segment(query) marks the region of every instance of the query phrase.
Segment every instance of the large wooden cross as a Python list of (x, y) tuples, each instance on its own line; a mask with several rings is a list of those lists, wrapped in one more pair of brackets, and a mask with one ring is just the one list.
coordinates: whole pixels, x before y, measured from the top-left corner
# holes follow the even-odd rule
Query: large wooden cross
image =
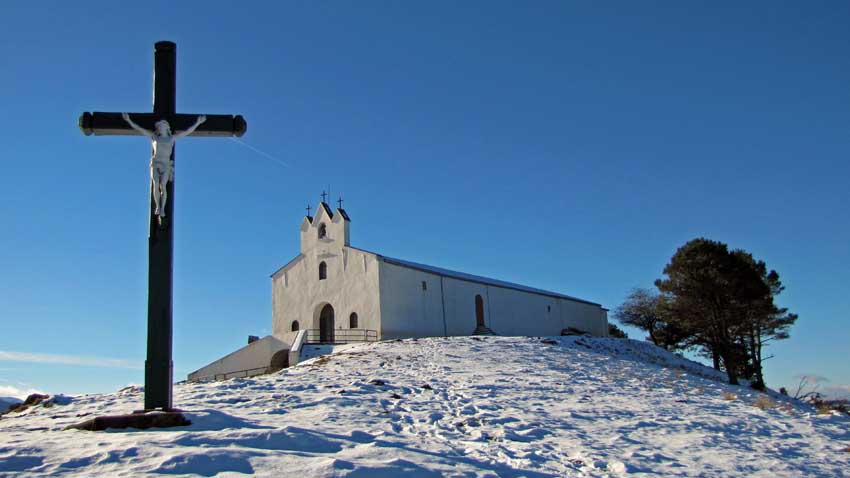
[[(171, 410), (173, 373), (172, 352), (172, 289), (173, 267), (174, 181), (173, 176), (166, 186), (167, 200), (164, 209), (165, 221), (155, 214), (155, 199), (150, 196), (148, 310), (147, 358), (145, 364), (145, 391), (144, 410)], [(132, 120), (144, 129), (151, 131), (155, 130), (154, 123), (163, 119), (168, 121), (173, 131), (186, 130), (194, 124), (199, 114), (176, 114), (176, 46), (173, 42), (163, 41), (155, 43), (153, 113), (130, 113)], [(121, 112), (84, 112), (79, 119), (79, 126), (85, 135), (141, 135), (122, 118)], [(207, 119), (190, 135), (195, 136), (243, 136), (248, 126), (240, 115), (206, 115)], [(173, 150), (170, 160), (174, 160)]]

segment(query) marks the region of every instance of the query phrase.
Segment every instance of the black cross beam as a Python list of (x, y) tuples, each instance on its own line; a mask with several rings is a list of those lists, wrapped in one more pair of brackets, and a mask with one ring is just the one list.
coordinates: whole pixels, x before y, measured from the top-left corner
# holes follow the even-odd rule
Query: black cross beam
[[(84, 112), (79, 119), (79, 126), (85, 135), (140, 135), (142, 134), (130, 128), (127, 122), (121, 117), (121, 113), (107, 112)], [(196, 129), (190, 136), (241, 137), (247, 129), (247, 124), (241, 115), (233, 115), (207, 114), (207, 120)], [(131, 119), (143, 128), (151, 131), (155, 130), (154, 123), (165, 118), (174, 132), (188, 129), (195, 121), (199, 115), (195, 114), (182, 114), (130, 113)]]
[[(154, 196), (150, 196), (148, 310), (147, 359), (145, 363), (145, 388), (144, 409), (149, 410), (172, 410), (173, 365), (172, 360), (172, 295), (173, 269), (174, 177), (167, 185), (167, 201), (165, 205), (165, 220), (161, 222), (155, 213)], [(164, 119), (168, 121), (173, 132), (188, 129), (196, 121), (198, 114), (176, 114), (176, 46), (174, 42), (163, 41), (155, 43), (154, 56), (154, 89), (152, 113), (130, 113), (131, 118), (142, 128), (153, 131), (155, 122)], [(79, 126), (85, 135), (140, 135), (121, 117), (121, 113), (87, 112), (80, 115)], [(242, 116), (206, 114), (207, 120), (194, 131), (191, 136), (241, 136), (247, 131), (247, 124)], [(170, 159), (174, 160), (174, 151)]]

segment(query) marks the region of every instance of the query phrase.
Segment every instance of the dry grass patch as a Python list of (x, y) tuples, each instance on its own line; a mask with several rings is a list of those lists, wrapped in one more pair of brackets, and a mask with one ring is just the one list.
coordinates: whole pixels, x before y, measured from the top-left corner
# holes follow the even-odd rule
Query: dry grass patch
[(330, 362), (330, 358), (329, 355), (323, 355), (319, 357), (313, 362), (310, 365), (314, 367), (319, 367), (326, 364), (326, 363)]
[(730, 401), (735, 400), (738, 398), (737, 395), (731, 392), (725, 392), (723, 396), (723, 399), (727, 401)]
[(755, 400), (754, 405), (758, 408), (764, 410), (768, 409), (772, 409), (777, 406), (775, 402), (766, 395), (761, 395)]

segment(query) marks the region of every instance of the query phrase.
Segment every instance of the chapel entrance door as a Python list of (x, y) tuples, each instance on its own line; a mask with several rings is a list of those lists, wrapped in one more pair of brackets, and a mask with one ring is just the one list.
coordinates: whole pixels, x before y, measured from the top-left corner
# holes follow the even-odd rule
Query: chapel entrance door
[(320, 342), (325, 343), (334, 343), (334, 312), (333, 308), (330, 304), (326, 304), (321, 311), (319, 321), (320, 319)]

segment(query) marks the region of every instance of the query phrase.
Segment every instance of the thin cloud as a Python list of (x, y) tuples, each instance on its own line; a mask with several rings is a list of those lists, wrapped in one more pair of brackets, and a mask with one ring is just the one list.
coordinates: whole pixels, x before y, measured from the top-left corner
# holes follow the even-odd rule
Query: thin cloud
[(143, 368), (139, 362), (120, 359), (98, 357), (46, 354), (6, 351), (0, 351), (0, 361), (7, 361), (46, 364), (54, 364), (78, 366), (86, 366), (116, 368), (139, 369)]
[(44, 392), (33, 388), (23, 389), (12, 386), (0, 386), (0, 398), (6, 397), (10, 397), (17, 398), (23, 400), (31, 394), (36, 393), (43, 394)]

